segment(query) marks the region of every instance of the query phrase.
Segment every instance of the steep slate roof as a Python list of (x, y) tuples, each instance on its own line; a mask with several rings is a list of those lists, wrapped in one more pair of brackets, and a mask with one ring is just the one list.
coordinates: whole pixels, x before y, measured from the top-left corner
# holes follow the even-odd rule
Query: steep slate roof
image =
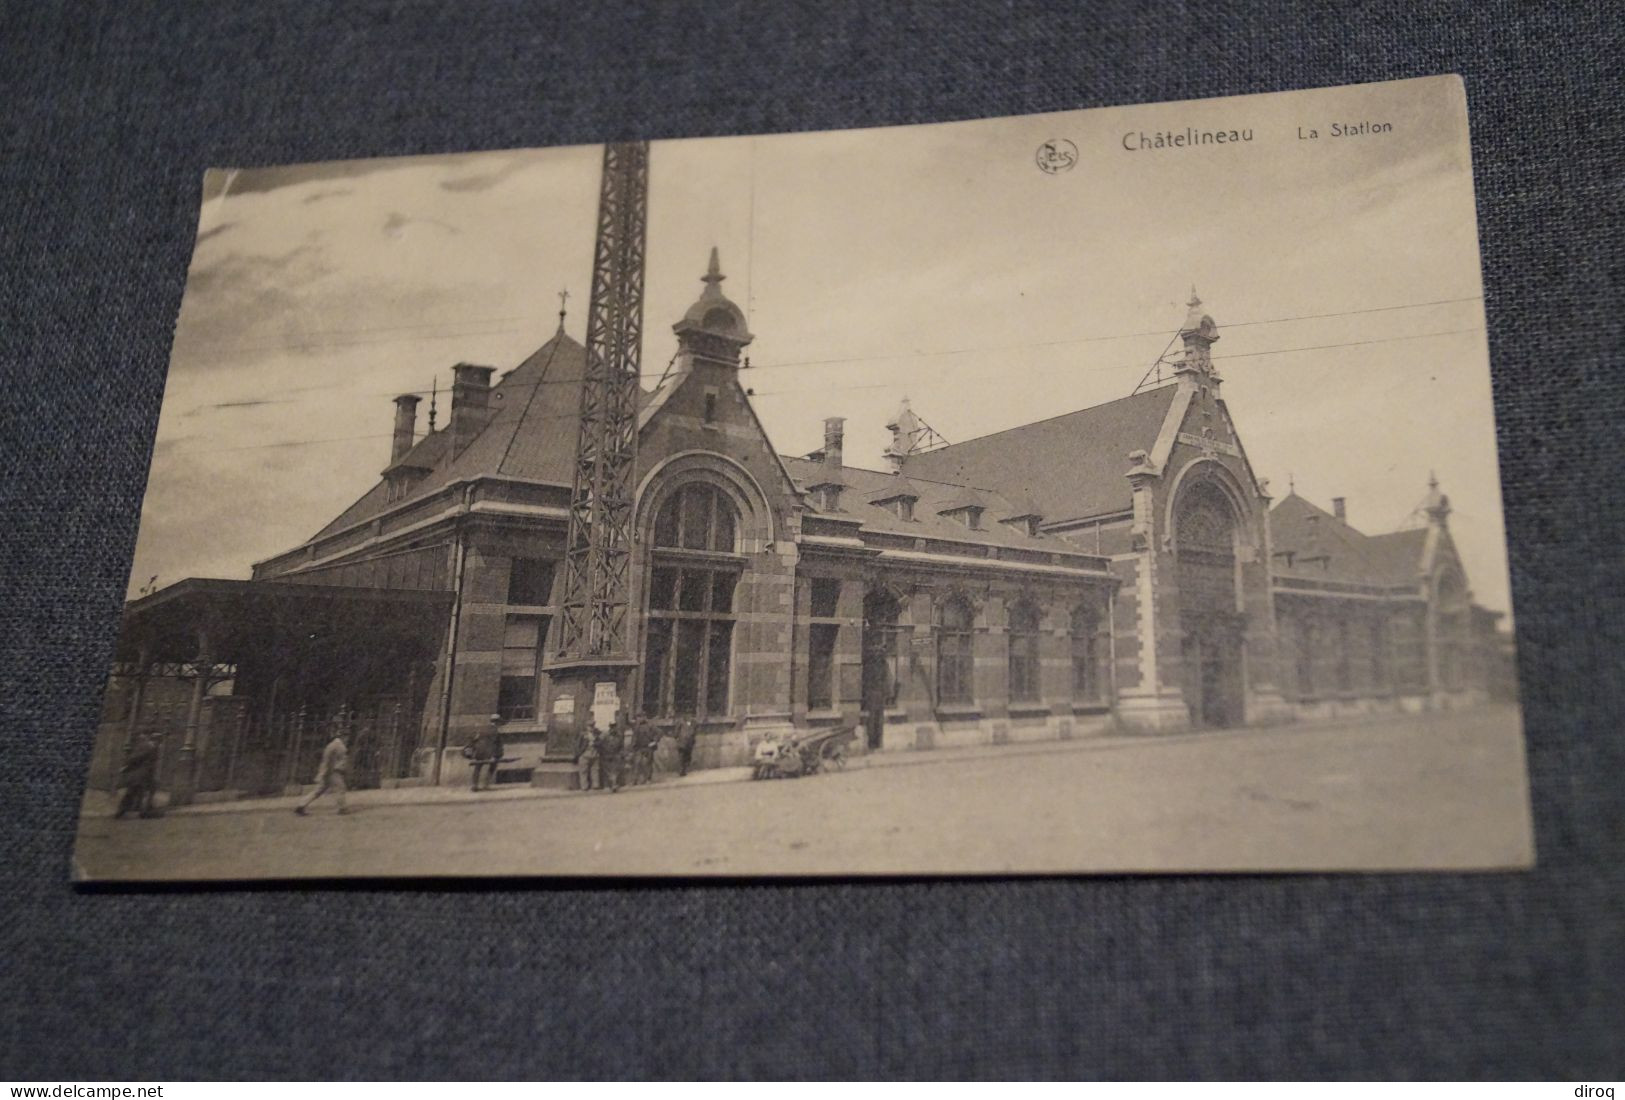
[[(441, 428), (417, 442), (396, 466), (411, 463), (432, 468), (402, 500), (415, 500), (463, 477), (497, 474), (570, 486), (572, 482), (582, 379), (585, 372), (585, 348), (561, 331), (490, 388), (488, 404), (496, 413), (461, 453), (446, 461), (450, 437), (450, 412)], [(319, 532), (319, 537), (369, 519), (390, 507), (386, 483), (382, 480)]]
[[(816, 513), (861, 521), (865, 529), (896, 534), (1047, 551), (1063, 550), (1076, 552), (1080, 549), (1052, 538), (1035, 538), (1000, 520), (1023, 514), (1008, 501), (993, 492), (971, 490), (963, 485), (930, 481), (911, 475), (905, 479), (901, 475), (847, 466), (840, 470), (845, 487), (837, 513), (814, 507)], [(985, 509), (981, 529), (971, 529), (961, 522), (939, 515), (938, 511), (953, 502), (963, 500), (969, 491)], [(820, 461), (786, 456), (782, 460), (795, 482), (803, 487), (827, 481), (827, 472)], [(913, 521), (903, 519), (875, 502), (895, 495), (901, 487), (918, 494)]]
[(1127, 511), (1132, 504), (1127, 472), (1131, 450), (1152, 450), (1178, 387), (1171, 384), (1100, 405), (907, 457), (903, 468), (909, 476), (989, 487), (1008, 497), (1022, 498), (1029, 506), (1036, 505), (1047, 522)]
[[(1423, 563), (1423, 554), (1429, 532), (1425, 529), (1408, 529), (1380, 535), (1366, 535), (1294, 493), (1290, 493), (1270, 510), (1272, 548), (1276, 555), (1273, 566), (1274, 575), (1308, 580), (1333, 581), (1385, 586), (1414, 584)], [(1303, 560), (1323, 554), (1328, 555), (1326, 562)], [(1291, 565), (1282, 552), (1292, 551)]]

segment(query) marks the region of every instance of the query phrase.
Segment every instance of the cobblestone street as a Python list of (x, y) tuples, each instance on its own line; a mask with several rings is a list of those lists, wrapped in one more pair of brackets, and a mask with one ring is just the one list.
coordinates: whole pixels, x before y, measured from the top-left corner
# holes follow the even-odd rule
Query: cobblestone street
[(90, 816), (82, 824), (76, 870), (81, 879), (446, 875), (788, 875), (1220, 870), (1455, 869), (1522, 866), (1531, 860), (1522, 739), (1515, 709), (1496, 708), (1394, 720), (1141, 739), (1117, 738), (858, 761), (848, 772), (784, 781), (665, 784), (619, 792), (531, 797), (446, 791), (412, 803), (360, 796), (344, 817), (319, 802), (308, 817), (296, 817), (284, 801), (141, 820)]

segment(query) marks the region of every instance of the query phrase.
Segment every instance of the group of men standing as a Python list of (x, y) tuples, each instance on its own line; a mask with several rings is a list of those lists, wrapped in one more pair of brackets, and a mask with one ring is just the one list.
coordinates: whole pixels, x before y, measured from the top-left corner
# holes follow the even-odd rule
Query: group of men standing
[[(579, 790), (608, 790), (613, 794), (623, 787), (647, 784), (653, 781), (656, 754), (662, 735), (646, 715), (641, 713), (629, 724), (620, 712), (612, 719), (608, 730), (601, 730), (594, 715), (588, 713), (586, 727), (577, 733), (575, 758)], [(673, 732), (678, 756), (679, 775), (686, 775), (691, 763), (696, 734), (693, 718), (683, 718)]]

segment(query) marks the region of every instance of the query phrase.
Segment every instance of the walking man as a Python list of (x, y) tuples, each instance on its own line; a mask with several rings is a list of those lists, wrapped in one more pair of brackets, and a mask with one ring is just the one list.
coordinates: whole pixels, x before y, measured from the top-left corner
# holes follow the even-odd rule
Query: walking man
[(691, 765), (696, 736), (695, 722), (692, 716), (684, 716), (679, 723), (676, 738), (680, 776), (686, 776)]
[(491, 714), (489, 728), (476, 735), (471, 744), (472, 773), (471, 790), (476, 792), (482, 789), (480, 782), (482, 768), (485, 772), (485, 790), (489, 790), (494, 783), (498, 766), (503, 758), (504, 748), (500, 733), (501, 714)]
[(578, 772), (578, 786), (583, 791), (591, 791), (596, 783), (601, 788), (603, 784), (603, 778), (600, 752), (601, 744), (601, 733), (598, 729), (593, 715), (589, 711), (586, 727), (577, 733), (575, 760)]
[(336, 729), (332, 738), (324, 748), (319, 766), (315, 777), (316, 789), (304, 802), (295, 807), (296, 814), (303, 816), (311, 804), (325, 793), (331, 792), (335, 795), (337, 803), (337, 814), (347, 814), (346, 796), (347, 788), (348, 751), (341, 729)]

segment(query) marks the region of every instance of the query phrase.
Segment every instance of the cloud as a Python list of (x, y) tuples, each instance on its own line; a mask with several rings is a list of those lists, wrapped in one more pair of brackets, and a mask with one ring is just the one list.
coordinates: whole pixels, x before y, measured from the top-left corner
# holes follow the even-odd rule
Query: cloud
[(440, 181), (439, 186), (445, 190), (455, 192), (474, 192), (485, 191), (497, 186), (533, 161), (534, 157), (522, 157), (514, 156), (493, 170), (467, 174)]
[(434, 226), (451, 235), (457, 235), (460, 231), (455, 227), (438, 219), (409, 217), (397, 211), (392, 211), (385, 220), (382, 231), (384, 235), (393, 238), (400, 238), (408, 227), (414, 224), (422, 224)]
[(237, 196), (266, 192), (312, 182), (328, 182), (357, 178), (394, 169), (402, 160), (379, 158), (375, 159), (246, 169), (236, 168), (212, 170), (206, 178), (205, 198), (227, 195)]
[(314, 192), (306, 196), (301, 200), (302, 204), (307, 205), (333, 198), (347, 196), (354, 193), (353, 188), (329, 188)]
[(261, 406), (290, 403), (286, 400), (280, 399), (247, 399), (212, 403), (194, 407), (183, 414), (188, 417), (197, 415), (204, 412), (219, 410), (255, 408)]

